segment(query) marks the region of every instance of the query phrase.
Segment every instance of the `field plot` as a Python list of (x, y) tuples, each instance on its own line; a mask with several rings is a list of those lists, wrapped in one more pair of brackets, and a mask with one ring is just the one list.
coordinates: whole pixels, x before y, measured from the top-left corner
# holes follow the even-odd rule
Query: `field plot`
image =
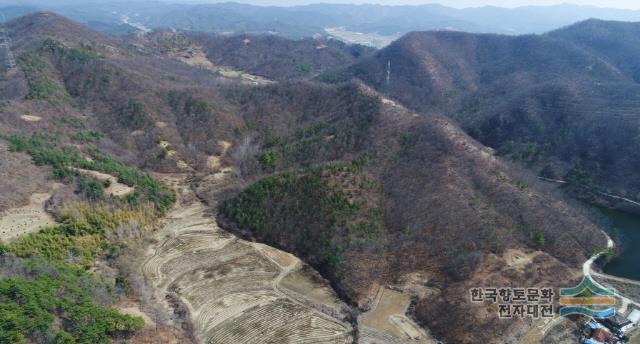
[[(352, 343), (351, 326), (347, 323), (327, 314), (326, 310), (313, 307), (321, 302), (315, 294), (309, 296), (310, 302), (291, 297), (279, 286), (282, 280), (288, 280), (288, 275), (302, 263), (294, 256), (267, 246), (242, 240), (219, 228), (212, 215), (207, 213), (207, 209), (198, 199), (187, 205), (180, 200), (194, 199), (189, 189), (183, 187), (176, 207), (168, 214), (162, 229), (157, 234), (157, 242), (149, 247), (147, 259), (142, 268), (144, 276), (155, 287), (155, 295), (158, 300), (177, 299), (187, 308), (197, 340), (202, 343), (276, 343), (280, 344), (327, 343)], [(303, 275), (294, 277), (313, 290), (314, 280), (305, 281)], [(343, 309), (337, 300), (325, 305), (330, 308)], [(306, 298), (305, 290), (298, 290), (299, 298)], [(317, 289), (329, 287), (317, 285)]]
[(256, 85), (267, 85), (273, 83), (273, 81), (260, 76), (245, 73), (228, 66), (219, 66), (214, 64), (208, 57), (202, 46), (194, 44), (189, 44), (181, 49), (168, 51), (167, 55), (188, 65), (211, 71), (220, 75), (222, 78), (235, 79), (245, 84)]
[(5, 241), (9, 241), (19, 236), (37, 231), (44, 226), (55, 224), (54, 218), (45, 211), (45, 202), (52, 195), (45, 193), (35, 193), (30, 198), (29, 204), (22, 207), (9, 209), (0, 215), (0, 240)]
[(294, 271), (284, 277), (280, 284), (281, 287), (305, 296), (309, 299), (324, 305), (332, 307), (336, 309), (341, 309), (342, 303), (335, 294), (333, 290), (327, 285), (316, 279), (319, 278), (304, 270), (297, 270), (299, 271)]
[(436, 343), (427, 332), (405, 315), (410, 304), (410, 296), (404, 293), (388, 288), (380, 288), (376, 297), (373, 308), (359, 317), (358, 322), (361, 334), (361, 338), (360, 343), (365, 344), (390, 343), (411, 343), (432, 344)]

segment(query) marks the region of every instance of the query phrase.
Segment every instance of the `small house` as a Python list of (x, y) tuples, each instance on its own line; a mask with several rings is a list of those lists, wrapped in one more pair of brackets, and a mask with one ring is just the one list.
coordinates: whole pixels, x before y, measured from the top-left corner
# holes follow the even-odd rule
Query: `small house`
[(636, 309), (634, 309), (627, 317), (627, 319), (634, 325), (632, 326), (637, 326), (640, 321), (640, 310)]

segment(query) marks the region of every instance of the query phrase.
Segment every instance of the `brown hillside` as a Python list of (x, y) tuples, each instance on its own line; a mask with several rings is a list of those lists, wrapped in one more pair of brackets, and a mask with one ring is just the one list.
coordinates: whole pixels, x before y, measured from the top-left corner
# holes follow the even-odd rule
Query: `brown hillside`
[(374, 49), (358, 45), (348, 45), (336, 40), (313, 39), (291, 40), (273, 35), (236, 35), (232, 36), (198, 33), (188, 35), (204, 46), (207, 56), (215, 65), (230, 66), (243, 71), (276, 80), (310, 78), (330, 69), (337, 68), (354, 63), (374, 51)]
[[(162, 50), (152, 36), (117, 42), (49, 14), (38, 14), (8, 23), (12, 35), (21, 33), (18, 53), (22, 58), (20, 73), (13, 75), (22, 82), (26, 91), (7, 100), (7, 118), (1, 121), (3, 133), (51, 130), (50, 134), (74, 132), (73, 125), (84, 118), (86, 126), (105, 135), (96, 145), (125, 162), (157, 172), (183, 172), (195, 178), (188, 179), (201, 198), (214, 206), (224, 190), (226, 198), (219, 221), (229, 229), (294, 253), (319, 270), (354, 307), (354, 315), (370, 306), (379, 285), (394, 285), (414, 298), (412, 314), (443, 340), (463, 343), (515, 341), (531, 325), (522, 321), (498, 321), (494, 312), (468, 303), (468, 288), (475, 286), (558, 286), (570, 282), (581, 263), (595, 250), (604, 247), (605, 238), (585, 214), (535, 183), (534, 177), (511, 166), (468, 135), (434, 106), (424, 115), (397, 104), (357, 81), (330, 85), (307, 81), (285, 81), (260, 85), (249, 84), (188, 63)], [(402, 57), (407, 64), (392, 65), (392, 84), (404, 73), (415, 75), (389, 94), (411, 87), (404, 101), (416, 107), (434, 102), (459, 88), (472, 93), (489, 77), (480, 66), (490, 62), (492, 68), (510, 71), (503, 80), (515, 80), (523, 84), (543, 78), (537, 72), (551, 68), (550, 74), (568, 68), (568, 63), (559, 62), (522, 73), (515, 67), (499, 63), (489, 51), (518, 53), (517, 65), (534, 64), (535, 56), (520, 62), (528, 48), (560, 46), (552, 38), (539, 42), (531, 37), (513, 38), (485, 36), (475, 37), (454, 33), (437, 33), (422, 41), (417, 33), (353, 67), (374, 65), (366, 74), (376, 79), (386, 69), (386, 54), (401, 53), (409, 46), (414, 54)], [(256, 39), (247, 61), (236, 38), (224, 38), (221, 44), (235, 52), (227, 61), (246, 61), (250, 65), (237, 67), (256, 74), (260, 69), (277, 80), (298, 77), (281, 65), (270, 66), (268, 61), (282, 56), (266, 54), (272, 43), (293, 48), (294, 61), (306, 61), (307, 56), (318, 56), (319, 70), (355, 61), (352, 57), (319, 53), (315, 42), (274, 42), (265, 37)], [(594, 64), (594, 72), (613, 82), (625, 78), (598, 59), (584, 57), (580, 63)], [(467, 46), (461, 54), (431, 53), (432, 58), (421, 58), (435, 45), (446, 47)], [(37, 124), (17, 121), (26, 110), (42, 116)], [(222, 191), (219, 179), (221, 169), (231, 179)], [(521, 264), (512, 259), (514, 252), (532, 259)], [(209, 57), (221, 54), (211, 42)], [(447, 104), (465, 103), (454, 94)], [(380, 88), (381, 79), (365, 80)], [(568, 52), (582, 59), (578, 47)], [(424, 103), (419, 92), (429, 91)]]
[[(314, 179), (315, 170), (302, 170), (260, 180), (231, 200), (225, 208), (226, 220), (241, 229), (251, 230), (257, 238), (291, 251), (305, 258), (331, 278), (342, 293), (364, 308), (378, 284), (402, 284), (413, 274), (429, 275), (426, 285), (435, 288), (440, 293), (419, 296), (416, 316), (438, 335), (454, 342), (473, 343), (479, 339), (489, 342), (500, 342), (499, 338), (516, 338), (523, 323), (498, 321), (474, 307), (470, 315), (465, 291), (472, 286), (490, 284), (556, 285), (573, 279), (572, 269), (578, 268), (594, 249), (604, 246), (604, 238), (590, 221), (570, 206), (531, 183), (535, 178), (512, 168), (465, 134), (450, 121), (434, 113), (426, 118), (385, 100), (376, 112), (372, 124), (365, 129), (364, 144), (341, 159), (356, 156), (367, 156), (373, 161), (354, 174), (355, 181), (363, 174), (376, 181), (381, 188), (370, 189), (357, 182), (336, 185), (330, 183), (332, 174), (320, 174), (320, 179)], [(350, 225), (362, 218), (358, 212), (346, 216), (341, 210), (323, 207), (309, 213), (307, 204), (322, 204), (323, 196), (304, 189), (315, 182), (338, 194), (356, 195), (351, 204), (368, 204), (366, 200), (375, 200), (382, 211), (383, 231), (377, 232)], [(507, 252), (540, 252), (536, 262), (524, 269), (510, 267)], [(306, 117), (305, 110), (290, 104), (276, 113), (299, 114), (297, 118), (289, 122), (305, 127), (313, 117)], [(277, 149), (276, 168), (286, 168), (290, 149)], [(286, 99), (296, 100), (300, 94), (297, 88), (286, 90)], [(451, 331), (452, 322), (468, 324), (465, 331)], [(296, 146), (295, 139), (283, 133), (285, 147)], [(337, 218), (337, 225), (325, 223), (327, 217)], [(360, 90), (370, 97), (376, 97), (371, 90)], [(274, 152), (272, 148), (263, 145), (263, 152)], [(327, 232), (314, 230), (328, 227), (334, 228)], [(499, 332), (481, 331), (487, 326)], [(535, 273), (524, 273), (538, 265)], [(251, 110), (262, 113), (263, 107)]]
[[(612, 193), (634, 199), (639, 191), (637, 178), (624, 172), (634, 170), (639, 164), (637, 117), (633, 114), (637, 111), (635, 64), (623, 62), (632, 61), (637, 49), (627, 40), (637, 28), (634, 24), (590, 21), (546, 35), (511, 36), (479, 35), (456, 32), (416, 32), (408, 34), (386, 48), (340, 72), (328, 72), (320, 78), (329, 81), (355, 77), (414, 110), (421, 113), (440, 112), (455, 120), (469, 134), (482, 143), (497, 150), (499, 154), (533, 169), (536, 174), (570, 181), (570, 189), (589, 201), (610, 206), (618, 206), (598, 196), (601, 192)], [(593, 41), (585, 40), (590, 34), (598, 38)], [(387, 84), (387, 70), (390, 65), (390, 76)]]

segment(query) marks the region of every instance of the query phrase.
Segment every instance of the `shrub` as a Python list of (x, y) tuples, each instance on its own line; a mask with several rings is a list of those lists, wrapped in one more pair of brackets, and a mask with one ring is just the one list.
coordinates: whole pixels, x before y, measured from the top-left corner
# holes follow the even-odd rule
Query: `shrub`
[(223, 215), (240, 227), (251, 231), (259, 240), (277, 244), (306, 257), (321, 270), (330, 273), (336, 273), (335, 267), (340, 265), (342, 253), (349, 248), (350, 242), (365, 241), (382, 234), (384, 230), (381, 210), (377, 204), (367, 203), (365, 200), (377, 197), (369, 193), (376, 193), (360, 174), (367, 159), (362, 158), (349, 163), (341, 163), (307, 168), (294, 172), (286, 172), (265, 177), (247, 188), (236, 197), (225, 202), (222, 207)]
[(42, 52), (50, 53), (61, 62), (67, 63), (72, 65), (85, 64), (98, 58), (98, 55), (93, 48), (89, 45), (82, 44), (78, 47), (70, 48), (66, 47), (61, 43), (50, 38), (47, 38), (40, 47), (39, 51)]
[(517, 178), (512, 181), (515, 186), (520, 190), (522, 191), (526, 191), (528, 188), (528, 187), (527, 183)]
[(545, 164), (540, 173), (541, 177), (552, 179), (556, 179), (560, 178), (558, 174), (556, 166), (552, 163), (551, 162), (546, 164)]
[[(112, 309), (99, 305), (95, 300), (99, 295), (101, 303), (113, 301), (113, 289), (86, 271), (93, 263), (96, 257), (113, 245), (109, 245), (110, 238), (118, 238), (117, 231), (125, 224), (135, 224), (135, 228), (146, 228), (151, 224), (153, 212), (133, 209), (119, 208), (114, 209), (98, 205), (91, 206), (78, 204), (63, 209), (60, 218), (61, 224), (45, 228), (39, 232), (25, 235), (8, 245), (0, 244), (3, 253), (0, 257), (0, 266), (10, 266), (3, 273), (4, 278), (0, 280), (0, 343), (39, 342), (41, 338), (51, 338), (56, 343), (110, 343), (113, 337), (130, 333), (144, 326), (142, 318), (123, 315)], [(54, 321), (60, 324), (53, 327)]]
[[(68, 181), (78, 173), (69, 168), (74, 167), (107, 173), (118, 177), (119, 182), (135, 187), (135, 192), (128, 195), (125, 199), (129, 204), (139, 204), (139, 198), (154, 204), (159, 213), (164, 213), (176, 200), (175, 195), (170, 191), (165, 189), (161, 184), (146, 173), (136, 168), (127, 166), (121, 162), (106, 155), (96, 148), (90, 148), (86, 151), (93, 158), (93, 162), (83, 158), (77, 148), (70, 146), (62, 146), (57, 138), (35, 133), (31, 138), (20, 135), (2, 137), (8, 141), (10, 150), (25, 152), (31, 155), (34, 162), (39, 165), (49, 165), (53, 167), (53, 177), (59, 180)], [(82, 185), (82, 190), (88, 191), (92, 197), (101, 195), (96, 183)]]
[(272, 136), (268, 136), (265, 140), (265, 146), (268, 148), (276, 147), (278, 146), (282, 146), (286, 144), (286, 140), (281, 136), (277, 135), (270, 135)]
[(22, 54), (18, 59), (18, 63), (25, 75), (29, 89), (26, 99), (47, 99), (59, 91), (59, 86), (52, 79), (48, 77), (46, 67), (44, 63), (36, 54), (30, 53)]
[(78, 177), (77, 184), (77, 188), (76, 192), (84, 195), (87, 199), (94, 200), (102, 200), (105, 196), (103, 183), (93, 177), (92, 177), (82, 175)]
[(271, 153), (262, 154), (264, 155), (260, 156), (259, 160), (261, 164), (264, 169), (271, 169), (275, 168), (276, 164), (276, 153), (274, 152), (269, 152)]
[(102, 137), (102, 134), (98, 132), (93, 130), (88, 130), (90, 131), (82, 131), (78, 132), (71, 136), (72, 141), (73, 140), (78, 141), (85, 143), (99, 142)]
[[(30, 154), (36, 164), (53, 166), (55, 177), (61, 179), (72, 178), (78, 175), (71, 167), (83, 168), (114, 174), (136, 188), (131, 203), (136, 203), (135, 208), (119, 202), (92, 205), (80, 204), (69, 205), (60, 212), (58, 220), (60, 224), (44, 228), (40, 231), (22, 236), (9, 244), (0, 243), (0, 269), (2, 276), (0, 280), (0, 343), (46, 342), (57, 343), (109, 343), (145, 326), (142, 318), (125, 315), (102, 305), (114, 300), (113, 288), (92, 276), (87, 270), (99, 255), (126, 239), (139, 236), (141, 231), (150, 227), (158, 210), (166, 209), (175, 198), (156, 181), (146, 174), (106, 156), (95, 148), (88, 151), (95, 158), (94, 162), (84, 159), (77, 148), (62, 145), (57, 137), (39, 134), (28, 138), (24, 136), (0, 136), (9, 142), (11, 151), (22, 151)], [(94, 200), (104, 198), (103, 183), (92, 177), (79, 175), (77, 179), (79, 192)], [(152, 203), (147, 206), (138, 203), (142, 197)], [(118, 254), (112, 250), (109, 254)]]
[(143, 209), (121, 208), (114, 209), (103, 205), (91, 205), (75, 204), (64, 208), (59, 217), (60, 224), (45, 228), (36, 233), (31, 233), (20, 237), (15, 241), (7, 246), (8, 251), (20, 257), (41, 257), (53, 261), (63, 261), (87, 267), (91, 265), (94, 259), (104, 251), (109, 245), (109, 239), (118, 235), (114, 231), (124, 224), (134, 224), (141, 230), (145, 230), (151, 227), (153, 220), (152, 212)]
[(125, 107), (120, 109), (118, 118), (121, 125), (126, 126), (132, 128), (138, 128), (146, 126), (148, 124), (149, 120), (143, 108), (142, 103), (130, 97)]
[(134, 222), (138, 224), (142, 228), (150, 228), (153, 222), (153, 214), (152, 210), (127, 207), (114, 209), (104, 205), (94, 205), (74, 204), (64, 208), (61, 212), (58, 220), (62, 229), (66, 234), (71, 235), (99, 234), (104, 235), (118, 227), (120, 224)]
[(546, 241), (543, 233), (540, 233), (536, 238), (536, 240), (539, 246), (545, 246)]
[(66, 116), (59, 119), (59, 122), (62, 124), (67, 125), (73, 128), (78, 129), (84, 129), (88, 126), (87, 122), (85, 118), (73, 117)]
[(40, 232), (27, 234), (20, 237), (10, 245), (10, 251), (20, 257), (40, 257), (54, 261), (66, 261), (86, 267), (90, 266), (95, 258), (103, 251), (105, 243), (103, 239), (98, 235), (69, 236), (64, 233), (61, 227), (56, 226), (42, 229)]
[(310, 63), (304, 63), (297, 66), (297, 71), (301, 73), (308, 73), (312, 71), (314, 67), (314, 65)]
[[(0, 343), (40, 342), (42, 338), (52, 338), (54, 343), (110, 343), (113, 337), (130, 333), (143, 327), (144, 323), (143, 318), (120, 314), (115, 310), (97, 304), (94, 300), (94, 294), (113, 294), (108, 286), (85, 271), (64, 263), (54, 263), (40, 259), (26, 259), (14, 258), (11, 263), (14, 271), (21, 271), (0, 280)], [(53, 326), (55, 320), (57, 325)]]

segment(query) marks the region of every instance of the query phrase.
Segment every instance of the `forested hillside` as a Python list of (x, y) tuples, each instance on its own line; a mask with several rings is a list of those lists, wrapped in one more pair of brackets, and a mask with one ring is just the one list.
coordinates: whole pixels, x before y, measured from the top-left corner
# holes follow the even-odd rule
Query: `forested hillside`
[(227, 65), (243, 71), (276, 80), (307, 78), (313, 77), (327, 70), (351, 64), (371, 53), (375, 49), (359, 45), (348, 45), (337, 40), (313, 39), (290, 40), (274, 35), (243, 35), (227, 36), (211, 34), (194, 33), (190, 35), (194, 41), (203, 45), (208, 58), (216, 65)]
[(592, 202), (637, 212), (632, 203), (621, 203), (602, 194), (612, 194), (636, 199), (640, 190), (638, 176), (632, 174), (640, 162), (638, 151), (637, 83), (636, 79), (634, 33), (638, 24), (590, 20), (546, 35), (514, 37), (447, 32), (418, 32), (409, 34), (374, 55), (343, 70), (325, 73), (319, 79), (331, 82), (356, 77), (413, 109), (425, 114), (441, 113), (456, 121), (474, 138), (496, 150), (498, 154), (531, 168), (541, 177), (566, 180), (579, 196)]

